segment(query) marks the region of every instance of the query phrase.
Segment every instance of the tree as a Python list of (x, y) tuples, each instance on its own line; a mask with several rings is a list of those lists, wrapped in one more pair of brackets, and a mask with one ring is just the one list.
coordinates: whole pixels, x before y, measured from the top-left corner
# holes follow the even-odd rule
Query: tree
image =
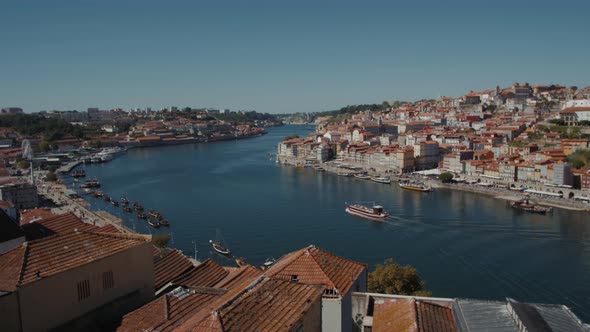
[(576, 168), (577, 169), (583, 168), (585, 165), (585, 164), (582, 160), (578, 159), (576, 159), (572, 161), (572, 167)]
[(368, 276), (368, 292), (391, 294), (421, 296), (431, 296), (431, 292), (425, 290), (425, 284), (419, 276), (416, 269), (409, 265), (402, 266), (398, 264), (391, 258), (385, 260), (384, 264), (378, 264), (373, 272), (370, 272)]
[(152, 235), (152, 243), (158, 247), (162, 248), (166, 246), (170, 239), (170, 234), (156, 234)]
[(454, 177), (452, 173), (446, 172), (444, 172), (439, 175), (439, 180), (440, 180), (444, 183), (448, 183), (452, 181), (453, 177)]
[(45, 140), (43, 140), (39, 143), (38, 148), (39, 146), (39, 151), (43, 152), (47, 152), (50, 151), (51, 148), (49, 142)]
[(55, 173), (51, 172), (48, 172), (46, 176), (45, 180), (51, 182), (55, 182), (57, 181), (57, 177)]

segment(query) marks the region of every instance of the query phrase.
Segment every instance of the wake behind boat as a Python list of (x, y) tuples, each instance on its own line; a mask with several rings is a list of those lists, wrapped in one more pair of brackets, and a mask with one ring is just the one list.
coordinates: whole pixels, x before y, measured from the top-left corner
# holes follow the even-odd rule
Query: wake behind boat
[(371, 207), (373, 208), (358, 204), (346, 204), (345, 211), (350, 214), (358, 216), (365, 218), (377, 220), (382, 220), (388, 217), (390, 215), (384, 211), (383, 207), (379, 205), (374, 205)]

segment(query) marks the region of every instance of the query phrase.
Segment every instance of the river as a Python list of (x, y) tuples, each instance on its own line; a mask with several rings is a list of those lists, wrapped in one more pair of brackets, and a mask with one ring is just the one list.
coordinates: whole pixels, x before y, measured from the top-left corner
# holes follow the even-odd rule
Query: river
[[(269, 129), (269, 134), (256, 138), (234, 141), (136, 149), (106, 164), (84, 166), (89, 176), (98, 178), (103, 184), (102, 191), (116, 199), (123, 194), (149, 208), (162, 212), (170, 222), (171, 239), (169, 246), (178, 248), (191, 257), (196, 249), (200, 260), (211, 257), (223, 264), (232, 265), (231, 261), (212, 253), (208, 241), (216, 238), (217, 229), (235, 256), (244, 257), (251, 264), (258, 265), (271, 255), (277, 258), (286, 253), (313, 244), (349, 259), (369, 264), (370, 269), (390, 256), (402, 264), (409, 264), (415, 267), (434, 296), (491, 299), (514, 298), (522, 301), (566, 304), (585, 321), (590, 321), (590, 219), (586, 213), (556, 209), (553, 215), (546, 216), (523, 213), (506, 208), (502, 200), (470, 193), (441, 189), (428, 194), (404, 191), (396, 187), (304, 169), (277, 165), (269, 154), (275, 152), (277, 143), (284, 137), (293, 134), (305, 135), (311, 131), (303, 126), (286, 126)], [(382, 204), (392, 216), (382, 224), (352, 217), (344, 212), (344, 202), (372, 201)], [(145, 223), (98, 199), (87, 197), (93, 208), (105, 210), (124, 219), (127, 226), (143, 233), (154, 232)]]

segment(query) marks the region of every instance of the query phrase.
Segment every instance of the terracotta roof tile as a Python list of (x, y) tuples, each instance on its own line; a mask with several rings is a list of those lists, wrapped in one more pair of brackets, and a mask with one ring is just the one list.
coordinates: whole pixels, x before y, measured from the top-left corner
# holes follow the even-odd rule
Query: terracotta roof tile
[(262, 278), (256, 286), (249, 283), (237, 285), (236, 291), (230, 291), (209, 304), (174, 331), (245, 331), (292, 331), (315, 303), (319, 302), (324, 288), (317, 285), (307, 285), (299, 283), (289, 282), (271, 278)]
[(360, 274), (367, 269), (367, 265), (348, 260), (330, 253), (314, 246), (310, 246), (288, 254), (277, 261), (266, 273), (269, 276), (285, 280), (290, 280), (296, 275), (299, 282), (310, 284), (322, 284), (329, 290), (336, 290), (343, 296), (347, 294), (354, 281), (357, 280)]
[(27, 224), (33, 220), (38, 219), (42, 219), (50, 217), (55, 216), (55, 214), (53, 214), (49, 208), (37, 208), (39, 209), (35, 209), (27, 210), (22, 212), (21, 215), (20, 221), (21, 225)]
[(418, 327), (420, 332), (454, 332), (458, 331), (457, 327), (454, 320), (451, 308), (436, 304), (423, 301), (416, 301), (416, 308), (418, 320)]
[[(18, 269), (19, 277), (14, 286), (15, 287), (36, 281), (40, 278), (48, 277), (111, 255), (141, 244), (147, 241), (146, 237), (138, 235), (103, 233), (96, 233), (80, 231), (54, 235), (26, 243), (22, 246), (0, 256), (0, 261), (4, 262), (0, 271), (0, 280), (7, 280), (14, 281), (14, 269)], [(21, 250), (25, 248), (22, 254), (17, 255), (14, 250)]]
[(193, 267), (193, 263), (178, 250), (171, 250), (162, 253), (162, 254), (154, 257), (155, 288), (157, 290), (164, 286), (166, 284)]
[(170, 292), (164, 295), (134, 311), (124, 316), (121, 324), (117, 329), (118, 332), (131, 332), (149, 330), (164, 332), (165, 331), (171, 331), (182, 324), (196, 313), (201, 310), (203, 306), (209, 303), (223, 294), (223, 292), (214, 292), (198, 291), (180, 288), (181, 293)]
[(225, 278), (215, 285), (215, 287), (220, 288), (230, 289), (241, 283), (245, 280), (250, 280), (252, 281), (260, 277), (263, 273), (262, 271), (250, 265), (246, 265), (241, 267), (230, 270), (228, 275)]
[(188, 270), (173, 281), (174, 284), (179, 285), (193, 287), (212, 287), (227, 276), (229, 272), (210, 259), (208, 259), (199, 265)]
[(373, 318), (373, 332), (390, 332), (401, 331), (414, 332), (418, 331), (417, 318), (413, 299), (392, 299), (380, 300), (375, 300)]
[(0, 291), (15, 291), (20, 277), (20, 273), (22, 268), (24, 255), (26, 251), (26, 244), (24, 244), (1, 255), (0, 256), (0, 265), (2, 268), (0, 272)]
[(34, 240), (60, 233), (70, 232), (75, 230), (82, 231), (100, 231), (99, 227), (84, 222), (72, 213), (67, 213), (65, 214), (48, 217), (38, 221), (22, 225), (22, 227), (25, 232), (27, 240)]

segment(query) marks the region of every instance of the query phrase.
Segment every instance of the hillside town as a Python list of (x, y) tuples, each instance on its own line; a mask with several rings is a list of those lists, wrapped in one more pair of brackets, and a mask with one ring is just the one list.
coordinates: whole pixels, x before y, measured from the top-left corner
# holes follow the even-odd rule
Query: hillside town
[(442, 97), (432, 100), (423, 100), (392, 107), (385, 101), (381, 110), (347, 113), (335, 112), (334, 117), (342, 120), (336, 123), (329, 117), (316, 118), (316, 131), (306, 137), (289, 137), (277, 145), (277, 162), (302, 166), (324, 165), (323, 170), (335, 165), (340, 168), (396, 177), (418, 174), (436, 176), (442, 173), (452, 173), (455, 183), (476, 184), (483, 188), (502, 188), (522, 191), (541, 197), (569, 200), (583, 207), (590, 201), (590, 155), (588, 150), (590, 137), (590, 87), (581, 89), (559, 85), (535, 85), (515, 83), (509, 87), (470, 92), (458, 97)]

